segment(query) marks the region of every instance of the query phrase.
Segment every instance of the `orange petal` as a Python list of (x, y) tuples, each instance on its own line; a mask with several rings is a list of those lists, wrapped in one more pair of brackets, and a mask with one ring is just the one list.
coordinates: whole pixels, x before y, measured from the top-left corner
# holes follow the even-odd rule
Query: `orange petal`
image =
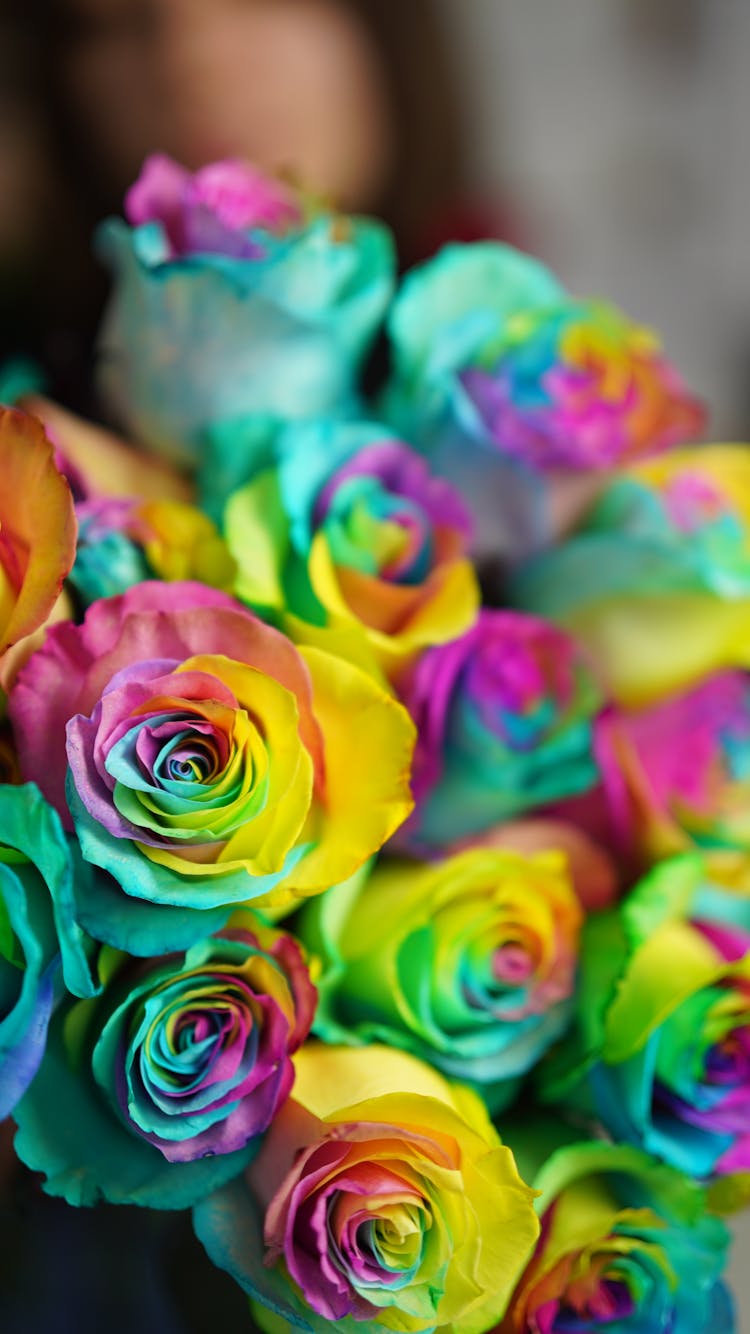
[(57, 599), (75, 557), (76, 525), (73, 502), (67, 482), (55, 467), (52, 447), (40, 422), (15, 409), (1, 409), (0, 414), (0, 565), (2, 569), (2, 589), (0, 593), (0, 653), (37, 628), (45, 621)]
[(618, 883), (615, 865), (605, 850), (584, 832), (566, 821), (549, 818), (528, 818), (496, 826), (480, 836), (475, 836), (462, 842), (455, 850), (476, 846), (506, 848), (529, 855), (554, 849), (566, 855), (575, 891), (584, 910), (588, 912), (601, 910), (613, 904), (618, 896)]

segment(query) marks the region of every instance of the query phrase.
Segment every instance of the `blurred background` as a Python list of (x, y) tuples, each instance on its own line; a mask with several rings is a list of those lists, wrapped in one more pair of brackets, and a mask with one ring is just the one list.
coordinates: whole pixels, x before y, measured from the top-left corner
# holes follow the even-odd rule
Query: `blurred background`
[[(669, 356), (711, 407), (714, 438), (750, 439), (750, 85), (746, 72), (750, 41), (748, 0), (522, 0), (70, 0), (2, 0), (0, 7), (0, 359), (24, 353), (39, 362), (52, 393), (75, 408), (97, 415), (90, 384), (90, 350), (107, 286), (89, 245), (95, 221), (121, 209), (122, 196), (147, 152), (162, 149), (190, 166), (224, 155), (245, 156), (301, 182), (345, 209), (380, 212), (395, 228), (402, 267), (426, 257), (446, 240), (497, 236), (540, 254), (575, 294), (607, 296), (662, 333)], [(734, 1270), (750, 1331), (749, 1225), (740, 1228)]]
[(576, 294), (608, 296), (662, 332), (671, 358), (712, 405), (715, 436), (745, 438), (750, 432), (750, 275), (745, 252), (750, 195), (750, 90), (744, 73), (750, 40), (750, 7), (742, 0), (569, 0), (562, 6), (543, 0), (408, 0), (89, 0), (2, 0), (0, 29), (0, 356), (26, 350), (40, 358), (55, 394), (85, 409), (91, 341), (105, 293), (105, 277), (91, 256), (90, 239), (96, 220), (121, 208), (122, 196), (148, 150), (163, 149), (190, 166), (221, 155), (241, 155), (290, 175), (346, 209), (381, 213), (395, 229), (404, 268), (449, 239), (493, 235), (522, 245), (545, 258)]

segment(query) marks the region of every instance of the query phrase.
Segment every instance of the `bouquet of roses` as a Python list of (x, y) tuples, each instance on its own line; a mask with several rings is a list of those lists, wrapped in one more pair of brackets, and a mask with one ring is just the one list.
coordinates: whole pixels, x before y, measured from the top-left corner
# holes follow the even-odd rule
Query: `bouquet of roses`
[[(697, 446), (705, 415), (651, 333), (606, 304), (571, 297), (537, 261), (494, 243), (449, 247), (396, 285), (392, 241), (377, 222), (339, 217), (236, 161), (189, 172), (154, 157), (99, 240), (116, 276), (100, 347), (100, 384), (129, 436), (194, 475), (151, 474), (149, 486), (114, 494), (75, 463), (75, 440), (50, 440), (36, 418), (10, 406), (0, 413), (0, 763), (0, 1117), (13, 1116), (17, 1156), (71, 1205), (118, 1204), (191, 1211), (206, 1254), (250, 1295), (253, 1320), (266, 1332), (568, 1334), (592, 1330), (731, 1334), (733, 1306), (722, 1277), (729, 1237), (724, 1218), (750, 1198), (750, 677), (750, 457), (742, 446)], [(392, 350), (387, 385), (366, 402), (361, 369), (384, 321)]]

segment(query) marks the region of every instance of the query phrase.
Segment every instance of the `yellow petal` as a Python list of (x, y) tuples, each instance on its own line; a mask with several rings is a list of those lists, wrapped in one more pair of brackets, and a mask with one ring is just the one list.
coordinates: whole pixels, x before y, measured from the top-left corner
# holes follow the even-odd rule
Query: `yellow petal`
[(52, 446), (39, 422), (17, 410), (0, 409), (0, 588), (0, 653), (42, 624), (58, 598), (64, 577), (71, 568), (75, 554), (76, 524), (72, 499), (67, 482), (55, 467)]
[(730, 666), (750, 667), (750, 599), (728, 602), (700, 593), (674, 593), (652, 598), (645, 596), (605, 600), (566, 618), (566, 627), (592, 656), (617, 703), (629, 708), (644, 707), (691, 685), (711, 673)]
[(298, 895), (307, 896), (346, 879), (394, 833), (413, 808), (410, 786), (411, 761), (416, 735), (414, 725), (405, 709), (369, 676), (348, 662), (306, 645), (298, 650), (309, 670), (313, 691), (313, 709), (325, 741), (325, 787), (318, 794), (319, 814), (309, 833), (316, 845), (292, 871), (286, 885)]
[(379, 579), (350, 570), (340, 570), (334, 565), (325, 533), (318, 533), (313, 541), (309, 561), (310, 580), (315, 593), (335, 625), (360, 625), (383, 669), (389, 674), (422, 648), (447, 642), (460, 636), (473, 625), (479, 610), (480, 593), (473, 565), (468, 560), (454, 560), (436, 568), (421, 587), (390, 585)]

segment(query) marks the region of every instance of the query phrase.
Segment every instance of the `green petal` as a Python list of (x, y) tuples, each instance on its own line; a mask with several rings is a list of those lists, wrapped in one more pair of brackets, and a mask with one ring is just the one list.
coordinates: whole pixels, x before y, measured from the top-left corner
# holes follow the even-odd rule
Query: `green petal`
[(227, 503), (224, 518), (224, 534), (230, 551), (237, 562), (238, 572), (235, 590), (239, 597), (252, 605), (282, 607), (285, 601), (282, 580), (282, 574), (289, 547), (288, 523), (281, 502), (276, 471), (267, 471), (232, 495)]
[(648, 940), (662, 924), (691, 916), (691, 908), (704, 879), (704, 869), (699, 857), (687, 854), (671, 858), (657, 866), (632, 889), (623, 903), (621, 911), (629, 940), (634, 948)]
[[(75, 995), (82, 997), (96, 995), (97, 987), (88, 961), (94, 945), (86, 937), (77, 917), (74, 890), (77, 865), (77, 849), (74, 841), (68, 842), (56, 811), (46, 801), (34, 783), (18, 786), (0, 786), (0, 830), (2, 834), (2, 844), (27, 858), (31, 866), (27, 872), (18, 867), (22, 879), (28, 882), (30, 874), (42, 879), (50, 896), (53, 918), (62, 958), (63, 975), (67, 988)], [(0, 861), (4, 859), (0, 848)]]
[(707, 940), (687, 922), (667, 921), (642, 943), (629, 962), (607, 1014), (601, 1058), (612, 1063), (623, 1062), (644, 1047), (649, 1037), (680, 1004), (694, 992), (708, 986), (726, 971), (727, 967)]

